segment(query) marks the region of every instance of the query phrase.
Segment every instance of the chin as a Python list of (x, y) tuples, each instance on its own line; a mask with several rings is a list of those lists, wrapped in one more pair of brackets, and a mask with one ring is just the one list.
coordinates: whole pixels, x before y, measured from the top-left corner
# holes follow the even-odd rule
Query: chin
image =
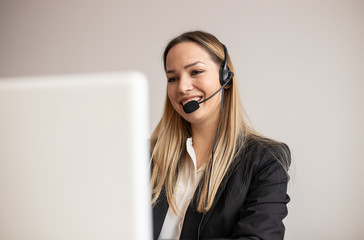
[(194, 112), (187, 114), (188, 113), (183, 113), (182, 117), (188, 122), (191, 124), (196, 124), (202, 121), (203, 117), (201, 112), (198, 112), (201, 110), (199, 109)]

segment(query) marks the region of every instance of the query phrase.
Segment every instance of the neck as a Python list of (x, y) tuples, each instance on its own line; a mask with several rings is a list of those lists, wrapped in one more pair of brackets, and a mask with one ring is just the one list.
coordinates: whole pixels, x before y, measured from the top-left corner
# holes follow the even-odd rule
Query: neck
[(196, 155), (196, 157), (197, 169), (208, 161), (211, 156), (211, 154), (216, 135), (219, 118), (208, 124), (194, 125), (191, 126), (192, 133), (193, 145)]

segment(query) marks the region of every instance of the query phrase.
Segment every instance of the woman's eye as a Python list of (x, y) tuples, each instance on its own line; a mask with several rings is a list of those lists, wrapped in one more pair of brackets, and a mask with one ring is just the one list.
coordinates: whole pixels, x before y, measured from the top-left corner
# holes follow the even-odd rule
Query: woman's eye
[(203, 70), (195, 70), (191, 72), (191, 75), (197, 75), (204, 72)]
[(169, 84), (170, 83), (175, 81), (178, 79), (175, 77), (171, 77), (169, 78), (168, 79)]

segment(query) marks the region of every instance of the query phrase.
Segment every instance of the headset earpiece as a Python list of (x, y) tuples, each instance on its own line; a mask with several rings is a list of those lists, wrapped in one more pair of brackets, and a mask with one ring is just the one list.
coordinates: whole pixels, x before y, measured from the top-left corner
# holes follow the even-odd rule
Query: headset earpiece
[(223, 86), (227, 86), (231, 85), (232, 82), (233, 72), (231, 72), (227, 64), (228, 64), (228, 52), (226, 47), (222, 43), (223, 49), (224, 47), (224, 52), (225, 58), (222, 66), (220, 70), (220, 84)]

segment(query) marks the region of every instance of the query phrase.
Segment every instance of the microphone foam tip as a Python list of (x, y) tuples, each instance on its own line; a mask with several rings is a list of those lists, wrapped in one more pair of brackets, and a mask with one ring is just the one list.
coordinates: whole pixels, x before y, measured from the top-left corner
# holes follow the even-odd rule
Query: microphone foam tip
[(195, 111), (199, 108), (199, 103), (197, 101), (193, 100), (194, 101), (191, 101), (187, 103), (184, 106), (183, 104), (183, 109), (185, 113), (191, 113)]

